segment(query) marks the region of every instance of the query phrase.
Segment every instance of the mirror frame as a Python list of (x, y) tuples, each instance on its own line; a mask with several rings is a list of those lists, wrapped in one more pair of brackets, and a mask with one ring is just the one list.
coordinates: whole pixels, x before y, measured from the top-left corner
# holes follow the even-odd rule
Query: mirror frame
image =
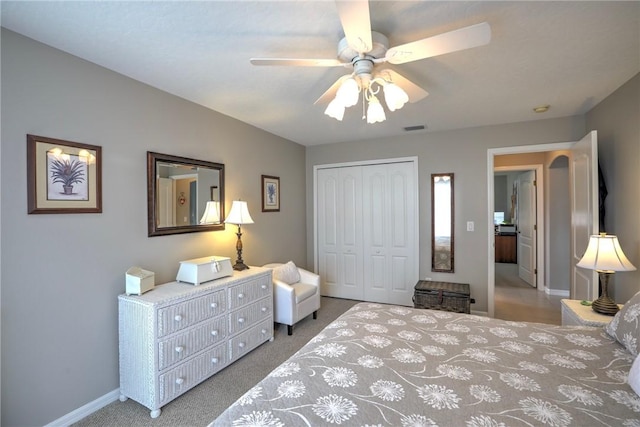
[[(147, 190), (148, 224), (148, 237), (187, 233), (225, 230), (225, 225), (224, 220), (225, 216), (224, 207), (224, 164), (199, 160), (153, 152), (147, 152)], [(206, 224), (166, 227), (157, 228), (157, 212), (156, 208), (157, 202), (157, 165), (159, 162), (164, 163), (174, 163), (182, 165), (206, 168), (217, 170), (220, 174), (219, 179), (220, 217), (222, 221), (220, 224)]]
[[(454, 241), (455, 243), (454, 234), (455, 224), (454, 220), (455, 216), (454, 177), (454, 173), (440, 173), (436, 174), (431, 174), (431, 272), (438, 272), (453, 273), (454, 271), (455, 249)], [(435, 250), (436, 246), (435, 237), (435, 214), (436, 210), (435, 201), (435, 179), (439, 177), (449, 177), (451, 189), (450, 212), (451, 217), (450, 220), (451, 227), (450, 234), (450, 268), (448, 269), (436, 268), (435, 257)]]

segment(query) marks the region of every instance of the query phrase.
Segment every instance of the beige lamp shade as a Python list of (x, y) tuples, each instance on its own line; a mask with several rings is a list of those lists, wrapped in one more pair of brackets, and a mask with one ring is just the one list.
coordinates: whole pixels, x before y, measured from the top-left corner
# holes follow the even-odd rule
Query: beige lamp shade
[(247, 202), (238, 200), (233, 202), (230, 212), (225, 221), (227, 223), (239, 225), (246, 224), (251, 224), (255, 222), (252, 219), (248, 210)]
[(601, 272), (630, 271), (636, 270), (636, 268), (627, 258), (623, 252), (619, 243), (617, 236), (613, 235), (607, 235), (603, 232), (599, 235), (591, 235), (586, 252), (576, 266), (588, 269), (595, 270)]
[(207, 201), (204, 213), (200, 220), (200, 224), (211, 224), (220, 223), (220, 216), (219, 211), (220, 213), (219, 207), (220, 208), (219, 202), (215, 201)]

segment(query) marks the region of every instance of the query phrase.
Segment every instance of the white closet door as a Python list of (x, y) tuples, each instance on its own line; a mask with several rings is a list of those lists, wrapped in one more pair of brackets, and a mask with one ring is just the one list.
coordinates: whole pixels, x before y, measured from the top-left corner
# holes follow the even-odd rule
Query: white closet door
[(408, 305), (412, 305), (413, 288), (417, 280), (415, 265), (417, 254), (417, 230), (415, 230), (415, 219), (416, 204), (414, 163), (408, 162), (363, 166), (363, 189), (362, 193), (363, 205), (364, 299), (368, 301)]
[(321, 277), (321, 295), (353, 299), (363, 299), (362, 254), (362, 201), (361, 197), (362, 175), (362, 167), (348, 167), (350, 168), (319, 169), (317, 175), (317, 209), (318, 231), (318, 266)]

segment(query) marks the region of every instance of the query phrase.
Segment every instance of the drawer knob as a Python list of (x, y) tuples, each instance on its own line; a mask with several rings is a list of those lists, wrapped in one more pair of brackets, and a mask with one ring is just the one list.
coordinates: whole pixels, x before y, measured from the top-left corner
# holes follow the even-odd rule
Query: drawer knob
[(180, 322), (182, 319), (183, 318), (182, 315), (177, 315), (174, 317), (175, 321)]
[(212, 330), (211, 333), (212, 336), (216, 336), (218, 335), (218, 331), (216, 330)]
[(213, 364), (217, 364), (219, 360), (217, 357), (213, 357), (211, 360), (212, 365)]
[(238, 295), (238, 299), (242, 299), (244, 298), (244, 294), (243, 293), (239, 293)]
[(176, 380), (176, 384), (180, 385), (184, 383), (184, 379), (182, 378), (177, 378)]
[(267, 288), (267, 285), (264, 284), (260, 287), (264, 290), (268, 289)]
[(262, 329), (261, 332), (262, 334), (266, 334), (267, 332), (267, 330), (266, 329)]
[(237, 345), (241, 348), (243, 348), (247, 345), (243, 342), (241, 342)]
[(216, 308), (218, 307), (218, 303), (217, 302), (213, 302), (212, 304), (211, 302), (211, 308)]
[(245, 319), (241, 317), (239, 318), (238, 319), (238, 323), (244, 323), (245, 321)]
[(175, 346), (175, 350), (177, 353), (181, 353), (184, 349), (184, 347), (182, 346), (177, 346), (176, 348)]
[(261, 311), (263, 312), (267, 312), (268, 308), (266, 307), (262, 307)]

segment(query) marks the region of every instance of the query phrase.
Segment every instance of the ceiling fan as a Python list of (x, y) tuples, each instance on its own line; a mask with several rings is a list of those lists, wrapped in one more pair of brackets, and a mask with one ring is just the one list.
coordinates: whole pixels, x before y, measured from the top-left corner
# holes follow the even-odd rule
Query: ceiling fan
[(249, 61), (254, 65), (263, 66), (294, 66), (339, 67), (352, 68), (352, 73), (339, 78), (314, 104), (325, 103), (332, 99), (324, 113), (341, 121), (344, 115), (345, 108), (355, 105), (362, 93), (364, 111), (364, 102), (368, 102), (368, 110), (363, 116), (369, 124), (386, 120), (383, 108), (376, 96), (382, 88), (388, 109), (394, 111), (401, 108), (407, 101), (414, 103), (426, 97), (428, 92), (390, 68), (381, 68), (384, 63), (397, 65), (483, 45), (488, 44), (491, 38), (491, 30), (489, 24), (484, 22), (390, 48), (386, 35), (371, 30), (368, 0), (336, 0), (337, 8), (345, 36), (338, 44), (338, 59), (253, 58)]

